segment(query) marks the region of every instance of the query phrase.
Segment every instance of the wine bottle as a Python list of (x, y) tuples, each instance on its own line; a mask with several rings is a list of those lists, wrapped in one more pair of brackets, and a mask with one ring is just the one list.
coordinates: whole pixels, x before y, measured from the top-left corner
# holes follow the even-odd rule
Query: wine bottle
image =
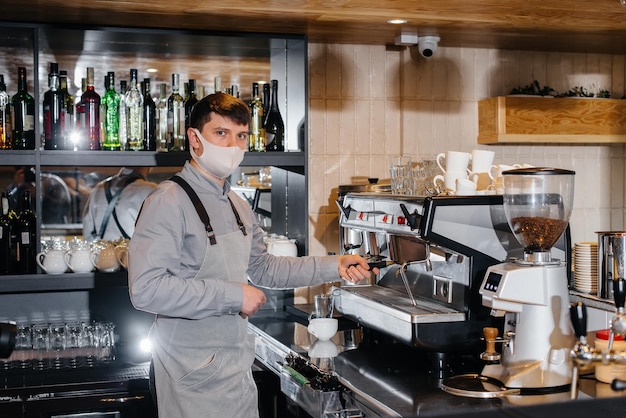
[(138, 72), (137, 69), (130, 69), (130, 80), (127, 92), (125, 98), (127, 109), (127, 138), (129, 150), (138, 151), (143, 149), (143, 96), (140, 90), (137, 76)]
[(127, 80), (120, 80), (120, 92), (119, 119), (119, 123), (118, 138), (120, 142), (120, 146), (121, 150), (128, 150), (128, 135), (127, 131), (128, 127), (128, 109), (126, 101), (127, 85)]
[(64, 117), (64, 125), (62, 129), (63, 142), (66, 150), (74, 150), (75, 127), (74, 98), (68, 90), (68, 84), (67, 71), (61, 69), (59, 79), (59, 87), (62, 93), (64, 105), (63, 107)]
[(44, 93), (43, 106), (44, 149), (49, 150), (61, 150), (65, 148), (63, 133), (65, 112), (63, 110), (65, 106), (63, 93), (60, 89), (58, 67), (58, 63), (50, 63), (50, 71), (48, 77), (48, 82), (49, 90)]
[(143, 139), (144, 137), (143, 145), (143, 149), (147, 151), (157, 151), (156, 124), (156, 105), (151, 95), (150, 78), (144, 78), (143, 87), (143, 124), (144, 128)]
[(31, 208), (31, 192), (25, 189), (22, 193), (22, 208), (18, 217), (16, 230), (17, 238), (17, 269), (19, 273), (28, 274), (36, 273), (36, 264), (35, 257), (37, 252), (36, 221), (36, 217)]
[(18, 85), (17, 92), (12, 98), (12, 133), (13, 149), (22, 150), (35, 149), (35, 103), (34, 98), (27, 92), (26, 67), (18, 67)]
[(184, 99), (179, 93), (179, 86), (180, 81), (179, 74), (172, 74), (172, 91), (167, 103), (168, 105), (168, 133), (169, 137), (170, 151), (185, 151), (185, 122), (184, 124), (185, 116)]
[(278, 101), (278, 80), (272, 80), (271, 91), (270, 107), (265, 119), (266, 147), (266, 151), (284, 151), (284, 123), (279, 110)]
[(100, 133), (101, 129), (100, 122), (100, 114), (101, 96), (95, 91), (94, 80), (94, 67), (87, 67), (84, 92), (82, 93), (80, 101), (76, 107), (77, 119), (77, 128), (81, 136), (76, 148), (79, 149), (100, 150)]
[(119, 129), (119, 120), (120, 96), (116, 91), (115, 86), (115, 76), (114, 72), (108, 72), (105, 80), (105, 86), (106, 90), (102, 100), (102, 109), (104, 138), (102, 140), (102, 150), (120, 150)]
[(249, 142), (248, 146), (250, 151), (254, 151), (261, 152), (265, 151), (265, 132), (263, 128), (263, 107), (261, 99), (259, 97), (259, 84), (255, 81), (252, 85), (252, 98), (250, 104), (249, 104), (251, 116)]
[(193, 107), (198, 101), (196, 95), (196, 82), (193, 78), (188, 81), (188, 97), (184, 103), (185, 123), (185, 150), (188, 151), (189, 149), (189, 141), (187, 131), (190, 126), (190, 118)]
[[(270, 106), (271, 88), (270, 83), (265, 82), (262, 87), (262, 93), (263, 91), (262, 99), (264, 114), (264, 119), (267, 114), (268, 114)], [(263, 126), (265, 129), (265, 120), (263, 120)]]
[(6, 85), (4, 79), (4, 75), (0, 73), (0, 150), (12, 149), (11, 134), (11, 123), (10, 102), (10, 98), (6, 91)]
[(159, 98), (156, 104), (156, 108), (157, 146), (157, 151), (162, 152), (168, 152), (168, 139), (167, 120), (168, 112), (167, 108), (166, 85), (165, 83), (159, 83)]
[(15, 247), (14, 243), (15, 231), (15, 215), (9, 206), (9, 192), (2, 192), (0, 204), (0, 275), (12, 274), (15, 270)]
[(239, 86), (235, 84), (233, 84), (230, 89), (231, 91), (231, 95), (237, 98), (240, 98), (240, 95)]

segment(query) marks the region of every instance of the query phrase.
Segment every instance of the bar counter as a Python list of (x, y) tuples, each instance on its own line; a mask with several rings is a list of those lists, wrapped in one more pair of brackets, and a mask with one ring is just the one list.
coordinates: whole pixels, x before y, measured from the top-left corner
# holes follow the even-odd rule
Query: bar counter
[[(452, 374), (479, 372), (483, 365), (473, 357), (459, 354), (443, 357), (434, 353), (426, 353), (400, 343), (393, 343), (370, 333), (348, 319), (340, 317), (339, 331), (331, 341), (337, 346), (336, 352), (324, 345), (330, 358), (315, 357), (320, 345), (306, 330), (307, 317), (292, 307), (283, 312), (264, 312), (250, 319), (250, 331), (256, 335), (257, 359), (281, 378), (281, 388), (284, 393), (303, 406), (315, 418), (317, 409), (306, 403), (320, 403), (318, 399), (301, 399), (298, 385), (283, 367), (287, 355), (300, 356), (319, 369), (336, 375), (342, 385), (342, 398), (343, 416), (390, 417), (474, 415), (488, 416), (516, 416), (520, 417), (553, 416), (557, 410), (559, 415), (582, 416), (587, 413), (591, 416), (621, 416), (626, 406), (626, 398), (623, 393), (612, 392), (610, 385), (594, 381), (593, 375), (584, 375), (581, 379), (576, 400), (570, 400), (570, 392), (546, 395), (507, 396), (485, 399), (456, 396), (443, 391), (441, 387), (443, 379)], [(438, 364), (446, 365), (440, 370), (433, 368)], [(356, 415), (356, 410), (364, 415)]]

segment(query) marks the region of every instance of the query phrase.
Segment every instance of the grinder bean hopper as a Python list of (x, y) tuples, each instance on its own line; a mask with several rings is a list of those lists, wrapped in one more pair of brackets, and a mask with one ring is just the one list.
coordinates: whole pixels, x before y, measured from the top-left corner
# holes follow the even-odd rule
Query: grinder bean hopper
[[(490, 308), (493, 316), (504, 318), (503, 336), (496, 336), (493, 329), (485, 329), (488, 350), (481, 356), (488, 363), (478, 375), (458, 375), (444, 383), (444, 390), (459, 395), (473, 397), (495, 397), (513, 389), (518, 389), (520, 394), (529, 393), (555, 393), (567, 391), (572, 383), (573, 365), (569, 353), (576, 341), (569, 316), (569, 301), (567, 263), (562, 260), (552, 258), (550, 250), (567, 228), (573, 204), (574, 171), (548, 168), (526, 168), (503, 172), (504, 192), (503, 201), (504, 211), (511, 230), (524, 249), (523, 257), (491, 266), (487, 269), (479, 291), (484, 306)], [(467, 390), (469, 379), (498, 381), (497, 390), (487, 391)], [(495, 344), (501, 344), (501, 354), (493, 350)]]

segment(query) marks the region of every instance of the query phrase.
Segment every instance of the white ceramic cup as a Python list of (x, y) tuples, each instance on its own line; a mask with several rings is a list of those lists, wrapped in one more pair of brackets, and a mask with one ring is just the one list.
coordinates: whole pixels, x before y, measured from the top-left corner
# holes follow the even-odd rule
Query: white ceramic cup
[(492, 182), (488, 172), (473, 172), (469, 174), (469, 179), (473, 181), (477, 186), (476, 190), (487, 190)]
[(99, 271), (104, 272), (115, 272), (119, 270), (121, 265), (118, 259), (117, 254), (115, 247), (110, 246), (102, 249), (100, 251), (95, 257), (95, 261), (96, 267)]
[(312, 318), (309, 322), (308, 329), (309, 333), (313, 335), (319, 340), (330, 340), (336, 333), (338, 329), (338, 320), (334, 318)]
[(468, 179), (458, 178), (456, 180), (456, 195), (465, 196), (474, 195), (476, 194), (477, 186), (474, 182)]
[(128, 247), (126, 246), (117, 246), (116, 249), (116, 256), (118, 261), (120, 265), (126, 269), (128, 269)]
[[(446, 153), (439, 153), (436, 158), (437, 164), (444, 174), (449, 171), (466, 171), (468, 167), (469, 162), (472, 156), (470, 153), (455, 151), (449, 151)], [(445, 163), (443, 162), (445, 159)]]
[(335, 358), (338, 354), (338, 348), (336, 344), (332, 341), (328, 340), (321, 340), (317, 339), (311, 346), (308, 352), (309, 357), (314, 358)]
[(86, 249), (78, 249), (69, 252), (65, 254), (65, 260), (66, 264), (73, 272), (78, 273), (86, 273), (90, 272), (94, 269), (95, 265), (95, 255), (90, 250)]
[(495, 152), (488, 150), (473, 150), (471, 154), (471, 171), (475, 173), (488, 172), (493, 164), (495, 156)]
[(445, 190), (452, 191), (456, 191), (456, 183), (457, 179), (467, 179), (467, 171), (449, 171), (442, 175), (436, 175), (433, 180), (434, 187), (441, 189), (441, 182)]
[(509, 165), (501, 164), (499, 165), (492, 165), (488, 171), (489, 175), (492, 180), (496, 181), (497, 178), (501, 178), (502, 174), (502, 172), (519, 168), (522, 166), (519, 164)]
[(47, 252), (41, 252), (36, 255), (36, 261), (39, 266), (48, 274), (61, 274), (66, 272), (68, 267), (65, 263), (65, 253), (61, 250), (51, 250)]

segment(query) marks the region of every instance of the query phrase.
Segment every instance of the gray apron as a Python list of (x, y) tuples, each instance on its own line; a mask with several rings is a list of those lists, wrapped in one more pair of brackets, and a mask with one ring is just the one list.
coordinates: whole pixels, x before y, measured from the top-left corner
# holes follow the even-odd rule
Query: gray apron
[[(158, 316), (152, 328), (153, 355), (159, 418), (258, 418), (258, 395), (251, 368), (254, 360), (254, 336), (248, 333), (248, 321), (239, 315), (224, 315), (195, 320)], [(217, 237), (216, 245), (210, 245), (208, 238), (204, 259), (196, 278), (247, 283), (246, 273), (251, 247), (251, 234), (246, 236), (239, 231)]]

